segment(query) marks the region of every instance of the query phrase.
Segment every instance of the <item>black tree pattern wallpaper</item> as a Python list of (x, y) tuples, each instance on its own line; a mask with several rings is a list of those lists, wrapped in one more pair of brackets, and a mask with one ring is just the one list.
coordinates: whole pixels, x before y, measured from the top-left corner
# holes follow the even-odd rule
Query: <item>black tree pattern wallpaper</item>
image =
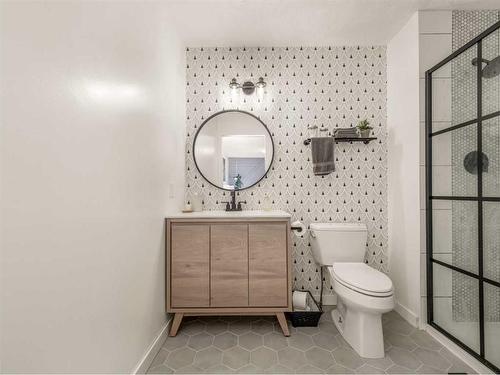
[[(186, 52), (186, 73), (187, 77), (186, 98), (187, 127), (186, 148), (186, 202), (196, 193), (202, 195), (205, 210), (222, 210), (225, 206), (220, 202), (228, 199), (228, 192), (216, 188), (206, 182), (196, 169), (192, 155), (192, 145), (196, 131), (206, 118), (219, 111), (229, 109), (240, 109), (256, 115), (267, 125), (274, 139), (275, 152), (273, 165), (266, 178), (252, 188), (239, 192), (239, 199), (248, 201), (244, 209), (262, 209), (265, 195), (271, 198), (273, 208), (290, 212), (293, 220), (300, 220), (307, 226), (313, 222), (361, 222), (367, 225), (369, 231), (365, 262), (384, 272), (388, 272), (387, 255), (387, 216), (386, 75), (386, 48), (381, 46), (343, 47), (216, 48), (189, 48)], [(317, 131), (307, 129), (311, 126), (326, 129), (321, 135), (331, 134), (336, 128), (356, 126), (361, 119), (369, 119), (376, 140), (366, 145), (362, 143), (340, 143), (335, 146), (336, 171), (326, 176), (316, 176), (312, 173), (311, 148), (303, 144), (304, 139), (315, 136)], [(294, 289), (307, 289), (317, 296), (320, 286), (320, 271), (312, 256), (308, 235), (303, 238), (293, 237)], [(257, 81), (262, 76), (268, 84), (263, 95), (233, 94), (228, 85), (234, 77), (241, 83), (247, 80)], [(326, 294), (332, 294), (330, 282), (325, 272)]]

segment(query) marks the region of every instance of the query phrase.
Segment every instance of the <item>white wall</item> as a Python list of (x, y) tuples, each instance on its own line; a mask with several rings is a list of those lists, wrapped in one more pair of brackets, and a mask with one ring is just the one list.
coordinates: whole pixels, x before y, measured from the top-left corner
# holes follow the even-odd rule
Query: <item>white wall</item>
[(388, 243), (390, 276), (395, 286), (397, 303), (396, 310), (412, 323), (416, 325), (420, 314), (420, 218), (419, 211), (420, 207), (419, 162), (419, 28), (418, 13), (415, 13), (406, 24), (387, 45), (387, 94), (388, 162), (388, 207), (389, 239)]
[[(414, 14), (405, 26), (388, 44), (387, 68), (388, 72), (388, 188), (390, 273), (396, 287), (397, 307), (398, 311), (411, 322), (422, 327), (426, 319), (426, 248), (425, 217), (425, 72), (451, 53), (451, 11), (421, 11)], [(437, 96), (442, 101), (449, 101), (449, 74), (440, 71), (436, 74), (437, 88), (448, 88), (439, 92)], [(446, 220), (448, 208), (440, 205), (435, 212)], [(444, 175), (451, 165), (435, 164), (440, 175)], [(439, 121), (444, 128), (448, 122)], [(442, 105), (449, 112), (451, 107)]]
[[(419, 11), (419, 34), (420, 52), (419, 56), (420, 104), (420, 206), (421, 224), (420, 228), (421, 238), (420, 244), (421, 316), (421, 327), (426, 321), (427, 302), (426, 297), (426, 237), (425, 216), (426, 212), (425, 189), (425, 72), (443, 59), (452, 53), (452, 11), (442, 10), (444, 11)], [(438, 130), (451, 126), (451, 73), (448, 66), (437, 71), (433, 75), (433, 96), (436, 101), (434, 105), (433, 127)], [(436, 175), (434, 189), (438, 191), (451, 191), (451, 138), (449, 134), (435, 138), (434, 142), (439, 142), (438, 148), (444, 152), (434, 152), (433, 171)], [(445, 259), (451, 256), (451, 205), (446, 202), (434, 202), (433, 207), (433, 225), (440, 228), (440, 237), (434, 245), (434, 253), (441, 253), (440, 257)], [(451, 285), (451, 271), (443, 273), (450, 279), (443, 283)], [(439, 291), (441, 297), (446, 296)], [(439, 283), (439, 279), (434, 281)]]
[[(1, 372), (131, 372), (166, 322), (164, 307), (164, 213), (182, 201), (184, 153), (184, 51), (177, 43), (156, 4), (148, 3), (40, 2), (2, 2), (0, 23), (1, 223)], [(171, 183), (175, 194), (170, 198)]]

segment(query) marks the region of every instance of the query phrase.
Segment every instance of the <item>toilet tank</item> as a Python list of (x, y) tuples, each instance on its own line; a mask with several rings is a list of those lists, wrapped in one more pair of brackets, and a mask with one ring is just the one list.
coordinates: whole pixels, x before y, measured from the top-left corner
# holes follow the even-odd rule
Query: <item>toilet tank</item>
[(365, 224), (355, 223), (314, 223), (310, 225), (310, 239), (313, 256), (319, 265), (331, 265), (335, 262), (363, 262), (365, 256), (367, 236), (367, 228)]

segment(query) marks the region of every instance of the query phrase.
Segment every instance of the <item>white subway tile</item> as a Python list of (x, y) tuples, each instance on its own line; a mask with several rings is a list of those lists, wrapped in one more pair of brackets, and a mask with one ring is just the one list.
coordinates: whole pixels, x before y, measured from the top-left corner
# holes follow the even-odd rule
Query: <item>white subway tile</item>
[(434, 321), (439, 323), (442, 325), (443, 323), (450, 322), (451, 327), (453, 323), (452, 302), (452, 297), (433, 298), (433, 305), (434, 309), (433, 314)]
[(438, 265), (434, 264), (433, 275), (433, 293), (434, 297), (452, 297), (452, 270), (448, 268)]
[(453, 264), (453, 254), (451, 253), (436, 253), (434, 250), (433, 252), (433, 258), (449, 264)]
[(453, 125), (452, 124), (451, 121), (433, 121), (432, 126), (432, 131), (434, 132), (448, 128)]
[(433, 79), (432, 84), (433, 89), (432, 92), (432, 121), (440, 121), (451, 122), (452, 109), (451, 108), (452, 101), (451, 100), (451, 79), (444, 79), (436, 78), (438, 79)]
[(451, 132), (448, 132), (432, 137), (432, 166), (451, 166)]
[[(426, 70), (431, 68), (452, 53), (452, 43), (451, 34), (421, 34), (419, 37), (419, 45), (420, 54), (419, 65), (420, 77), (424, 79)], [(433, 78), (440, 77), (444, 77), (446, 78), (451, 77), (451, 65), (449, 63), (432, 73)]]
[(439, 210), (433, 209), (433, 253), (452, 253), (452, 210)]
[(452, 201), (448, 200), (436, 200), (436, 199), (432, 201), (432, 205), (433, 209), (440, 210), (451, 210), (452, 208)]
[[(426, 175), (427, 171), (425, 166), (420, 166), (420, 209), (425, 211), (426, 207), (427, 194), (426, 187), (427, 189), (426, 182)], [(433, 209), (442, 210), (451, 210), (452, 206), (452, 201), (446, 200), (438, 200), (434, 199), (432, 202)], [(424, 224), (425, 226), (425, 221)]]
[(452, 196), (451, 171), (451, 166), (433, 166), (432, 171), (432, 195), (437, 196)]
[[(451, 123), (451, 79), (445, 78), (437, 78), (432, 81), (433, 90), (432, 91), (432, 110), (433, 130), (436, 130), (435, 126), (436, 126), (435, 122), (440, 122)], [(420, 121), (425, 123), (425, 80), (420, 78), (420, 91), (419, 89), (420, 101), (419, 105), (420, 113)]]

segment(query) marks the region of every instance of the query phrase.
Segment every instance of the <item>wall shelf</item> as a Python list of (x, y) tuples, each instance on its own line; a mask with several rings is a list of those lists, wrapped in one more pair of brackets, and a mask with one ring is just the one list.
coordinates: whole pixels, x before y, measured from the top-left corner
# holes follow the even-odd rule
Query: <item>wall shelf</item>
[[(346, 143), (348, 142), (352, 144), (354, 142), (361, 142), (365, 144), (367, 144), (371, 142), (372, 141), (378, 139), (375, 137), (355, 137), (351, 138), (335, 138), (335, 143)], [(311, 143), (311, 139), (309, 138), (305, 140), (304, 140), (303, 144), (305, 145), (309, 145)]]

